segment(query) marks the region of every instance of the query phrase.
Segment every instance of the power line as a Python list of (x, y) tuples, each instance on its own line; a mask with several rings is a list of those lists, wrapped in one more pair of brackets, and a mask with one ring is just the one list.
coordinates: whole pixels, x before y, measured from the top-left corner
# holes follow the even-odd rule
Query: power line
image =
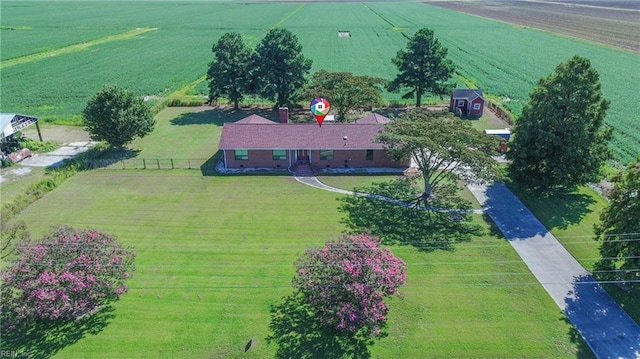
[[(135, 250), (156, 251), (163, 251), (168, 247), (172, 249), (194, 249), (200, 251), (204, 249), (224, 249), (231, 253), (233, 249), (243, 250), (249, 247), (260, 247), (259, 249), (265, 251), (275, 250), (281, 248), (300, 249), (319, 249), (324, 247), (307, 243), (297, 243), (292, 241), (288, 243), (284, 243), (280, 242), (272, 244), (268, 244), (263, 242), (250, 242), (252, 239), (243, 239), (242, 242), (235, 244), (226, 242), (222, 243), (173, 243), (165, 242), (143, 243), (134, 245), (130, 248)], [(430, 245), (428, 241), (403, 241), (396, 243), (384, 244), (377, 248), (345, 248), (344, 250), (355, 251), (371, 251), (384, 248), (391, 249), (396, 245), (418, 245), (422, 244), (424, 248), (433, 249), (449, 249), (459, 244), (463, 244), (465, 248), (480, 248), (505, 247), (504, 242), (509, 240), (497, 239), (495, 240), (462, 240), (458, 241), (454, 240), (434, 240), (435, 243), (447, 243), (448, 245), (441, 246), (435, 245)], [(77, 245), (75, 244), (47, 243), (43, 246), (59, 248), (61, 247), (76, 248), (86, 248), (92, 245), (86, 244)], [(629, 242), (633, 242), (640, 241), (640, 237), (623, 239), (610, 240), (606, 243)], [(590, 244), (599, 243), (596, 241), (566, 241), (560, 243), (564, 245), (572, 244)], [(329, 250), (336, 251), (343, 250), (342, 248), (333, 248)], [(491, 244), (473, 244), (479, 242), (485, 242)], [(121, 243), (121, 248), (127, 248), (125, 244)], [(24, 248), (20, 246), (15, 248)]]

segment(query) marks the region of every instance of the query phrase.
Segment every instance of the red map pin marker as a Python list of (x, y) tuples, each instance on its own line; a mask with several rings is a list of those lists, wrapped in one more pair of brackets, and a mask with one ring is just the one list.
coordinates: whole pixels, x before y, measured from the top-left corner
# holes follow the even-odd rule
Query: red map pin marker
[(329, 102), (323, 98), (315, 98), (311, 103), (310, 109), (312, 113), (316, 119), (320, 128), (323, 121), (326, 116), (329, 112), (330, 106)]

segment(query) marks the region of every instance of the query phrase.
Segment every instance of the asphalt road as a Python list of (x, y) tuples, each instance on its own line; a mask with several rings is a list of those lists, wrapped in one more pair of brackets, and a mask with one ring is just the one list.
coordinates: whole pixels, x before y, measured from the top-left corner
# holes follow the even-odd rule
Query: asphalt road
[(470, 185), (469, 188), (476, 198), (532, 272), (581, 335), (598, 358), (640, 358), (640, 327), (594, 279), (504, 184)]

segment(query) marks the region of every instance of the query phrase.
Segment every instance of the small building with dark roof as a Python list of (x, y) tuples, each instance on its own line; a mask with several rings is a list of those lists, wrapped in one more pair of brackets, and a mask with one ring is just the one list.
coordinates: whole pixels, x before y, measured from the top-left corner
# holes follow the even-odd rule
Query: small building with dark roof
[(380, 121), (384, 122), (387, 117), (365, 117), (364, 123), (328, 123), (320, 127), (316, 124), (308, 123), (277, 123), (256, 115), (253, 115), (232, 123), (224, 123), (218, 148), (223, 152), (224, 168), (285, 168), (292, 169), (297, 163), (308, 163), (317, 168), (334, 168), (338, 167), (365, 168), (370, 167), (409, 168), (409, 159), (402, 161), (393, 161), (382, 144), (373, 140), (383, 128)]
[(462, 118), (478, 118), (483, 115), (484, 103), (485, 103), (482, 90), (478, 89), (454, 89), (451, 93), (449, 110), (455, 114)]

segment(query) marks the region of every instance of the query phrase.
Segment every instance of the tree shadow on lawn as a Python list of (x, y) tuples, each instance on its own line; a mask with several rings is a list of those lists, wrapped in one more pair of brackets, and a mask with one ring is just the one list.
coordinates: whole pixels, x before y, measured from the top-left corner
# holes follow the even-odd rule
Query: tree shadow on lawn
[(588, 207), (596, 202), (591, 196), (573, 191), (561, 191), (563, 190), (543, 192), (534, 190), (528, 190), (513, 183), (508, 183), (507, 186), (548, 229), (566, 229), (570, 226), (581, 222), (585, 216), (593, 211)]
[(282, 302), (271, 307), (271, 321), (269, 326), (271, 334), (267, 338), (267, 342), (275, 344), (277, 348), (275, 358), (279, 359), (290, 358), (328, 359), (351, 358), (370, 358), (369, 345), (373, 344), (373, 340), (365, 340), (346, 330), (338, 330), (322, 323), (319, 319), (319, 312), (305, 300), (301, 294), (294, 293), (283, 298)]
[[(343, 220), (349, 232), (354, 233), (369, 233), (380, 237), (383, 243), (389, 245), (397, 244), (404, 245), (411, 245), (421, 251), (431, 252), (438, 249), (447, 250), (454, 250), (453, 244), (457, 242), (468, 241), (474, 236), (483, 234), (480, 226), (472, 222), (471, 214), (467, 212), (471, 207), (470, 203), (456, 196), (457, 188), (453, 185), (436, 191), (436, 198), (429, 203), (434, 207), (448, 210), (442, 211), (434, 211), (408, 207), (373, 198), (358, 196), (347, 196), (340, 199), (342, 203), (339, 209), (347, 215)], [(403, 179), (373, 184), (372, 186), (354, 189), (355, 192), (375, 194), (407, 202), (415, 198), (411, 179)]]
[(256, 107), (254, 108), (249, 107), (247, 108), (243, 108), (237, 111), (232, 108), (214, 108), (200, 112), (195, 112), (182, 114), (170, 121), (171, 125), (181, 126), (214, 124), (221, 127), (226, 122), (234, 122), (254, 114), (258, 115), (273, 121), (278, 122), (278, 112), (272, 109), (268, 109)]
[(66, 347), (76, 343), (88, 334), (95, 335), (105, 329), (111, 319), (115, 318), (113, 306), (105, 306), (95, 313), (70, 322), (41, 321), (27, 328), (18, 328), (2, 335), (1, 346), (3, 351), (11, 351), (16, 353), (17, 357), (24, 355), (29, 358), (50, 358)]
[(568, 334), (570, 341), (576, 345), (576, 359), (596, 359), (596, 357), (577, 330), (569, 320), (564, 316), (559, 319), (569, 325)]
[(105, 168), (125, 160), (134, 158), (138, 156), (140, 150), (136, 150), (127, 148), (109, 148), (98, 153), (92, 153), (74, 160), (84, 164), (85, 169), (94, 169)]

